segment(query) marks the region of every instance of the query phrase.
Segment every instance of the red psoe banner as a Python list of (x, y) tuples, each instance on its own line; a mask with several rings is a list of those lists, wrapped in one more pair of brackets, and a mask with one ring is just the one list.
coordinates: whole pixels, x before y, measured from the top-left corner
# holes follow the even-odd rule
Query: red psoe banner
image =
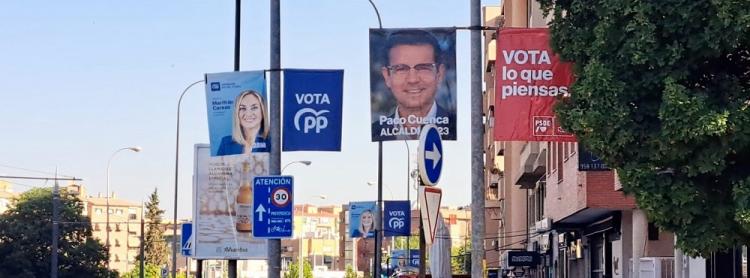
[(557, 98), (567, 96), (570, 92), (569, 87), (574, 80), (571, 64), (560, 62), (558, 58), (549, 47), (549, 31), (545, 28), (507, 28), (500, 31), (497, 41), (494, 124), (494, 139), (500, 141), (539, 141), (572, 142), (576, 141), (575, 137), (562, 129), (554, 113), (553, 108)]

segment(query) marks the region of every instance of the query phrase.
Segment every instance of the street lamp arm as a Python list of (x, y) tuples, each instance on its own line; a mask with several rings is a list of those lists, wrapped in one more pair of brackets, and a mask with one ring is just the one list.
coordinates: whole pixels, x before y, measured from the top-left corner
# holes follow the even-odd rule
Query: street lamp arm
[(280, 174), (283, 174), (285, 168), (286, 168), (291, 165), (295, 163), (299, 163), (303, 164), (307, 166), (311, 165), (312, 162), (310, 161), (304, 160), (302, 161), (293, 161), (289, 163), (288, 163), (281, 169)]

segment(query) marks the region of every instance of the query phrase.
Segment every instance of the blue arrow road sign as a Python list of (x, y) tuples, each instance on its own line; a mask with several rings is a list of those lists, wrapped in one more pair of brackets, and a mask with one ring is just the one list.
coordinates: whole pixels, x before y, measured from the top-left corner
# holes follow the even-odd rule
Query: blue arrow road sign
[(441, 173), (443, 162), (443, 149), (441, 137), (435, 125), (430, 124), (422, 127), (420, 135), (420, 143), (418, 152), (419, 158), (418, 162), (419, 164), (420, 172), (423, 182), (428, 185), (435, 185), (438, 183)]
[(192, 225), (191, 221), (186, 223), (182, 223), (181, 237), (182, 255), (188, 257), (192, 256)]
[(293, 202), (292, 198), (293, 176), (259, 176), (254, 178), (253, 185), (253, 236), (260, 238), (287, 238), (292, 237), (293, 225)]

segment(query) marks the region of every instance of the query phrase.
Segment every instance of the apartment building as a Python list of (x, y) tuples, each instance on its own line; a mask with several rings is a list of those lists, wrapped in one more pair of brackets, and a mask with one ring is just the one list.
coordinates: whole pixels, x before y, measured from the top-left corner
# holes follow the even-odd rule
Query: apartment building
[[(106, 245), (107, 231), (109, 229), (110, 249), (110, 253), (109, 264), (111, 269), (116, 270), (120, 273), (126, 273), (138, 266), (139, 264), (136, 258), (139, 253), (141, 240), (141, 232), (140, 225), (142, 213), (142, 205), (138, 203), (118, 198), (114, 193), (110, 196), (109, 203), (109, 210), (106, 209), (107, 200), (106, 196), (97, 195), (96, 197), (88, 196), (84, 186), (79, 184), (70, 184), (64, 189), (81, 199), (84, 205), (83, 214), (87, 216), (91, 219), (93, 236)], [(107, 225), (107, 214), (109, 214), (109, 225)]]
[(287, 269), (289, 264), (301, 260), (308, 261), (312, 265), (314, 270), (345, 270), (339, 266), (341, 260), (340, 253), (340, 214), (342, 210), (341, 206), (332, 205), (330, 206), (316, 206), (305, 204), (294, 206), (294, 224), (293, 239), (282, 239), (282, 269)]
[(18, 195), (17, 193), (13, 192), (12, 186), (9, 182), (0, 180), (0, 214), (4, 213), (9, 207), (14, 202)]

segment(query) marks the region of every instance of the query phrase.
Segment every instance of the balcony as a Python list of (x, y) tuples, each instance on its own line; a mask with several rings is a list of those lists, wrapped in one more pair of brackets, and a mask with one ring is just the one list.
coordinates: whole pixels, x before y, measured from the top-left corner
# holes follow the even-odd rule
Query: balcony
[(528, 142), (522, 148), (520, 156), (521, 166), (519, 169), (519, 174), (516, 183), (522, 189), (533, 189), (539, 179), (545, 175), (546, 169), (546, 161), (547, 149), (540, 146), (544, 143), (536, 142)]

